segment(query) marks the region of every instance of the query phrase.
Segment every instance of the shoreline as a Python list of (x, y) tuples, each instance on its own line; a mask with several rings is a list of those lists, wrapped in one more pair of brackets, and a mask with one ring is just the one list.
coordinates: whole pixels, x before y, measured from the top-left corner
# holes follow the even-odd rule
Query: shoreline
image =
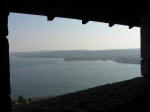
[(138, 64), (136, 65), (140, 64), (140, 61), (139, 60), (134, 62), (124, 61), (122, 58), (122, 60), (108, 59), (91, 59), (93, 58), (87, 59), (85, 58), (79, 59), (72, 57), (67, 58), (63, 58), (51, 57), (53, 58), (49, 57), (25, 57), (13, 56), (13, 57), (21, 59), (62, 59), (62, 60), (67, 62), (68, 61), (110, 61), (124, 64)]

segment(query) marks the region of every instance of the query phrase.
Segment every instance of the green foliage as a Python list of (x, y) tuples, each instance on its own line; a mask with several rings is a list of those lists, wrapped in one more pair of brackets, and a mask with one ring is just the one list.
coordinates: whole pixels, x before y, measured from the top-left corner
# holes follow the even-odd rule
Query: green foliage
[(18, 96), (18, 102), (19, 104), (23, 104), (27, 102), (26, 101), (23, 97), (24, 96)]
[(26, 98), (26, 99), (22, 96), (18, 96), (18, 99), (16, 100), (12, 100), (11, 102), (13, 107), (14, 106), (20, 104), (29, 104), (35, 102), (36, 102), (42, 99), (43, 98)]

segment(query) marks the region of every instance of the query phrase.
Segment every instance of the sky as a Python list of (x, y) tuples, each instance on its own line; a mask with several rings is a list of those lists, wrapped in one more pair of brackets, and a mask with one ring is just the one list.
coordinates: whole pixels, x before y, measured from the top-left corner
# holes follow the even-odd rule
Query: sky
[(140, 48), (140, 28), (136, 27), (129, 29), (128, 26), (118, 25), (113, 25), (115, 26), (109, 28), (108, 23), (96, 22), (91, 21), (84, 25), (83, 25), (81, 20), (72, 19), (60, 18), (56, 17), (53, 21), (47, 21), (47, 17), (43, 16), (31, 15), (23, 14), (11, 13), (9, 16), (8, 24), (9, 28), (9, 33), (8, 37), (10, 46), (10, 52), (28, 52), (34, 51), (61, 50), (98, 50), (119, 49)]

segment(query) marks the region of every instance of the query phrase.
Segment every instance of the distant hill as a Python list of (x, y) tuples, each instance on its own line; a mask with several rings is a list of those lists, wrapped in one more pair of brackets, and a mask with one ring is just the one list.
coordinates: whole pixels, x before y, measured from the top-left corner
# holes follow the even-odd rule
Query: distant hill
[(110, 60), (122, 63), (141, 64), (140, 63), (140, 49), (122, 49), (118, 50), (70, 50), (54, 51), (47, 51), (31, 52), (20, 52), (12, 53), (9, 55), (23, 58), (64, 58), (64, 61), (74, 61), (91, 60)]

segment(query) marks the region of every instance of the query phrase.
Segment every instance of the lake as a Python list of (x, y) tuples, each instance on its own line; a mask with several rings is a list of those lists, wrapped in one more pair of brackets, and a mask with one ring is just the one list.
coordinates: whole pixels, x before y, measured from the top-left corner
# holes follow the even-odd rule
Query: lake
[(119, 63), (111, 61), (66, 61), (65, 62), (63, 58), (25, 58), (11, 57), (10, 59), (10, 63), (11, 85), (11, 95), (13, 99), (15, 99), (20, 95), (27, 98), (30, 97), (40, 97), (53, 96), (60, 95), (85, 89), (90, 88), (97, 86), (124, 80), (131, 79), (135, 77), (140, 77), (140, 65), (138, 64), (129, 64)]

